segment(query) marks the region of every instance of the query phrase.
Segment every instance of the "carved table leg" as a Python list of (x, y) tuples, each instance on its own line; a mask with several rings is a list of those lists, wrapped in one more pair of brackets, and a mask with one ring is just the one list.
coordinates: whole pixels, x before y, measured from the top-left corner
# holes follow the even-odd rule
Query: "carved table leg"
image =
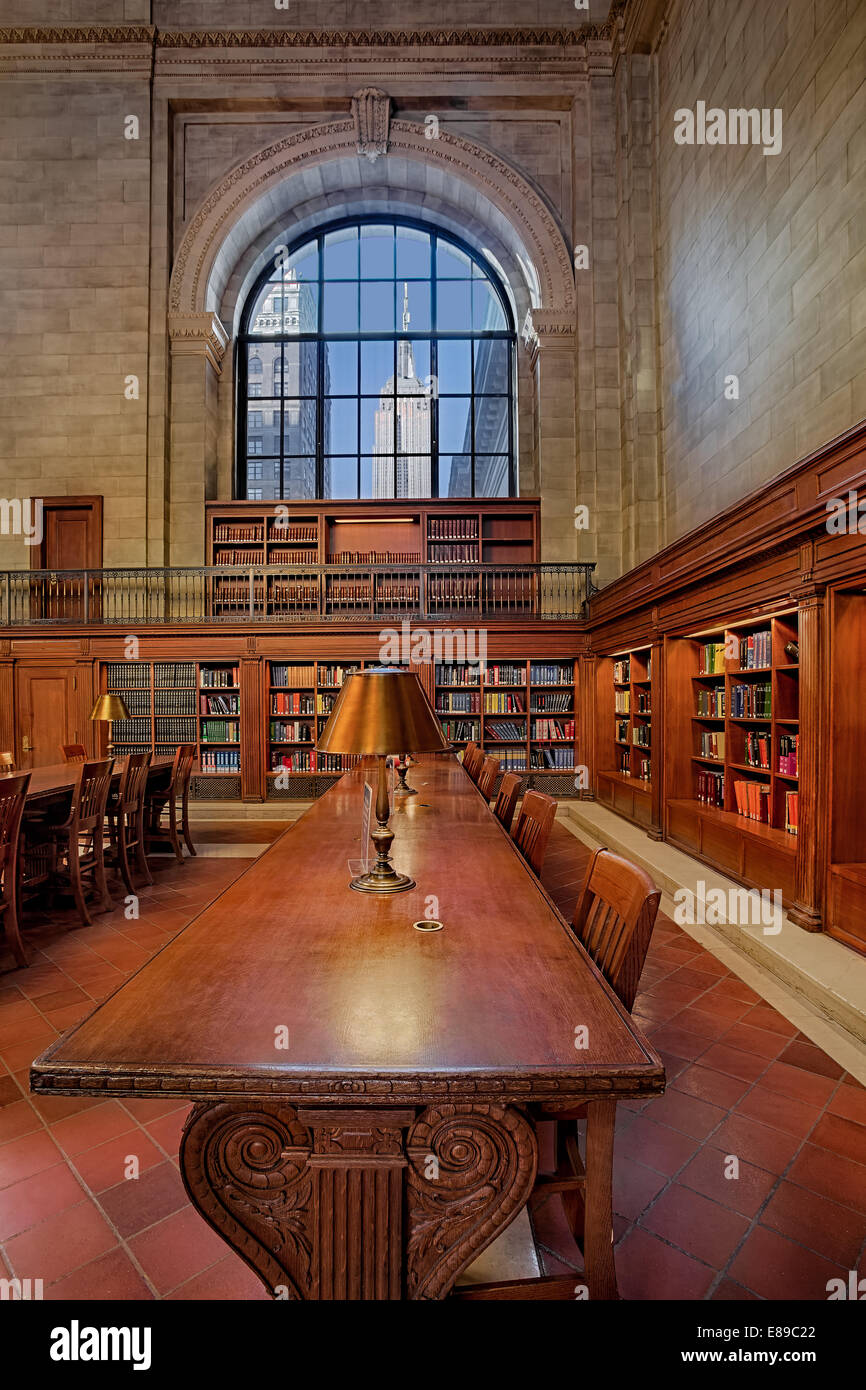
[(526, 1202), (535, 1177), (537, 1152), (533, 1127), (520, 1112), (502, 1105), (444, 1105), (422, 1111), (400, 1110), (297, 1109), (277, 1102), (198, 1104), (188, 1119), (181, 1145), (181, 1168), (187, 1191), (199, 1212), (256, 1272), (272, 1294), (301, 1299), (434, 1299), (446, 1296), (461, 1271), (508, 1225)]
[(616, 1100), (607, 1099), (587, 1103), (586, 1136), (584, 1246), (585, 1277), (591, 1299), (615, 1300), (618, 1295), (612, 1237), (612, 1179)]

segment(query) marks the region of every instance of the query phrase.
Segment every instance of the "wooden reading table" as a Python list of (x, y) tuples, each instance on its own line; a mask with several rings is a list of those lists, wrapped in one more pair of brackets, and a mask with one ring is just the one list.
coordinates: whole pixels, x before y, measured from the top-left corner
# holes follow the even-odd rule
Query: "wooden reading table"
[[(461, 1271), (511, 1222), (528, 1200), (538, 1167), (533, 1104), (588, 1105), (585, 1276), (591, 1298), (617, 1297), (611, 1229), (611, 1175), (616, 1099), (662, 1092), (663, 1065), (570, 931), (455, 758), (430, 757), (412, 768), (417, 797), (398, 798), (392, 817), (394, 866), (416, 879), (416, 889), (390, 897), (350, 892), (350, 861), (359, 859), (363, 787), (372, 770), (363, 764), (345, 776), (149, 963), (32, 1064), (31, 1089), (44, 1095), (176, 1097), (194, 1102), (181, 1143), (181, 1167), (188, 1193), (199, 1211), (273, 1291), (304, 1299), (437, 1299), (448, 1295)], [(426, 912), (445, 924), (439, 932), (418, 931)], [(589, 1046), (577, 1050), (576, 1031), (586, 1028)]]

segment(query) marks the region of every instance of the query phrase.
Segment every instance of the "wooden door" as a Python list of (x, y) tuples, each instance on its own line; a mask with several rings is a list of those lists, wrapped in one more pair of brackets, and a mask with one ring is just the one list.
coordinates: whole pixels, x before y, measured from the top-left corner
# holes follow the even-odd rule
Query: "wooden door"
[(60, 747), (61, 743), (86, 742), (77, 712), (79, 674), (71, 667), (18, 667), (17, 672), (17, 763), (23, 769), (53, 764), (61, 761)]
[(32, 568), (50, 572), (34, 586), (34, 616), (42, 620), (97, 621), (99, 614), (99, 578), (95, 575), (85, 586), (82, 580), (64, 575), (63, 571), (100, 570), (102, 566), (102, 498), (97, 496), (43, 499), (43, 522), (41, 543), (31, 549)]

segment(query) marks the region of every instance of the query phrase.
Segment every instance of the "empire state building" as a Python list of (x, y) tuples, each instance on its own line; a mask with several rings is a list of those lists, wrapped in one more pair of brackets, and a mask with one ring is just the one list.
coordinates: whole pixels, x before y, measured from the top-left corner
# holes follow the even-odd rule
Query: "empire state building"
[[(404, 282), (404, 295), (402, 325), (404, 336), (397, 343), (396, 376), (391, 376), (381, 390), (379, 407), (375, 416), (375, 438), (372, 468), (372, 494), (373, 498), (404, 497), (426, 497), (431, 495), (431, 405), (429, 393), (417, 376), (412, 345), (408, 338), (410, 315), (408, 307), (408, 284)], [(396, 455), (396, 489), (394, 482), (394, 459)]]

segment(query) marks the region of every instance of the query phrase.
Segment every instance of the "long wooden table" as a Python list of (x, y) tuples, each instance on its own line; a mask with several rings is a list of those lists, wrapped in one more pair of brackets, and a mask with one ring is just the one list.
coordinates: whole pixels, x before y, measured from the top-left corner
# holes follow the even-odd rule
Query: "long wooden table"
[[(74, 786), (80, 764), (64, 762), (35, 768), (31, 771), (26, 804), (35, 806), (48, 800), (55, 800), (64, 795), (69, 794)], [(168, 779), (173, 763), (173, 757), (152, 757), (148, 779), (149, 783)], [(124, 756), (115, 757), (112, 782), (118, 783), (126, 760)]]
[[(611, 1172), (616, 1099), (663, 1091), (663, 1065), (567, 927), (456, 759), (429, 758), (411, 770), (418, 796), (398, 799), (392, 817), (394, 866), (415, 878), (418, 888), (392, 897), (351, 893), (349, 862), (359, 858), (364, 765), (345, 776), (179, 935), (92, 1014), (33, 1063), (30, 1086), (42, 1094), (187, 1098), (195, 1103), (182, 1138), (181, 1165), (187, 1190), (198, 1210), (274, 1291), (299, 1299), (442, 1298), (465, 1267), (507, 1226), (528, 1200), (538, 1165), (533, 1103), (587, 1104), (588, 1148), (584, 1278), (592, 1298), (616, 1296), (611, 1229)], [(426, 913), (444, 922), (441, 931), (421, 932), (413, 926)], [(577, 1050), (576, 1031), (585, 1028), (589, 1046)]]

